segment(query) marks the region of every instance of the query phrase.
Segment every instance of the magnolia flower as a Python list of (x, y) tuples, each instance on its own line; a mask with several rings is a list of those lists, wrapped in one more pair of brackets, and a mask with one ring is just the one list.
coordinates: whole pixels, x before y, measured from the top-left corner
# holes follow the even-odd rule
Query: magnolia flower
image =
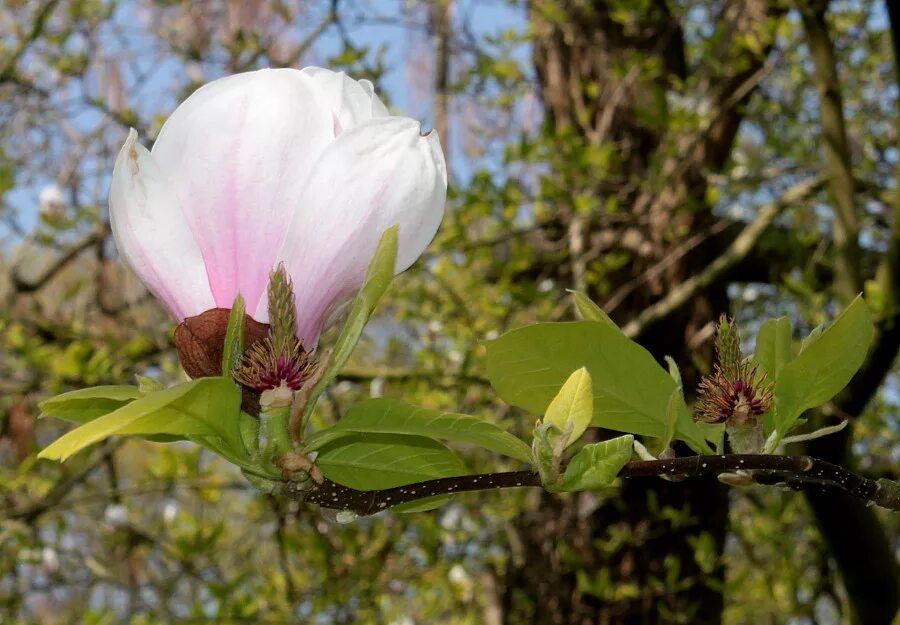
[(165, 122), (151, 152), (142, 147), (133, 129), (116, 159), (110, 190), (110, 222), (121, 256), (176, 319), (183, 320), (214, 308), (229, 308), (238, 292), (245, 298), (248, 314), (261, 323), (268, 322), (267, 281), (273, 268), (283, 262), (295, 292), (297, 337), (311, 350), (330, 314), (358, 290), (382, 232), (399, 223), (397, 274), (413, 264), (433, 237), (443, 215), (447, 183), (446, 167), (438, 137), (433, 131), (422, 134), (418, 121), (389, 114), (368, 80), (355, 81), (342, 73), (311, 67), (302, 70), (268, 69), (217, 79), (194, 92)]

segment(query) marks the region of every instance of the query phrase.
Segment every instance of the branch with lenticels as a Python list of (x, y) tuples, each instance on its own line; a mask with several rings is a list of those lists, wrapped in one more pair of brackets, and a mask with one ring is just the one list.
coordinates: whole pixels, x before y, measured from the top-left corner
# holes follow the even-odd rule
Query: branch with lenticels
[[(664, 477), (695, 478), (733, 474), (759, 484), (785, 487), (794, 490), (815, 490), (828, 493), (844, 493), (893, 511), (900, 511), (900, 483), (886, 479), (871, 480), (854, 473), (843, 467), (808, 456), (793, 456), (750, 454), (708, 455), (659, 460), (634, 460), (625, 465), (618, 475), (622, 478)], [(325, 479), (319, 484), (312, 482), (281, 482), (279, 492), (282, 496), (332, 509), (349, 511), (362, 516), (373, 514), (397, 505), (453, 493), (523, 487), (541, 487), (540, 476), (527, 470), (442, 478), (386, 489), (365, 491), (347, 487)]]

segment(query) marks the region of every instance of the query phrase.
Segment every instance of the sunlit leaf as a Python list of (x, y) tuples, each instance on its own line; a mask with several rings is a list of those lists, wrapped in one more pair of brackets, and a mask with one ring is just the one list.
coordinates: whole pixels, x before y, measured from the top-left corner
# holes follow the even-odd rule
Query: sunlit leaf
[(779, 373), (775, 387), (775, 426), (782, 435), (788, 432), (805, 410), (826, 403), (846, 386), (864, 361), (874, 330), (871, 315), (864, 301), (858, 296), (832, 324), (807, 342), (804, 348), (796, 358), (782, 367)]
[(354, 434), (331, 441), (320, 449), (315, 462), (327, 479), (359, 490), (375, 490), (389, 488), (436, 478), (463, 475), (467, 472), (463, 463), (452, 451), (439, 442), (431, 438), (419, 436), (380, 434)]
[(770, 381), (775, 382), (781, 370), (791, 359), (791, 322), (786, 316), (765, 321), (762, 325), (757, 336), (754, 360)]
[(619, 328), (611, 319), (602, 308), (581, 291), (572, 290), (573, 295), (576, 307), (584, 320), (591, 321), (595, 321), (605, 323), (617, 329)]
[(113, 435), (138, 435), (219, 436), (234, 450), (243, 449), (238, 428), (238, 417), (241, 398), (239, 389), (229, 379), (218, 377), (197, 379), (154, 393), (139, 398), (64, 435), (42, 451), (38, 456), (49, 459), (64, 460), (84, 448)]
[(632, 458), (634, 437), (630, 435), (626, 435), (609, 440), (584, 446), (571, 460), (566, 468), (559, 489), (566, 491), (574, 491), (598, 489), (609, 486), (614, 482), (620, 470)]
[(138, 387), (122, 385), (115, 386), (101, 386), (77, 390), (55, 396), (40, 403), (41, 417), (51, 416), (78, 423), (85, 423), (103, 415), (107, 414), (141, 397), (141, 393)]
[[(503, 400), (541, 415), (571, 372), (585, 366), (592, 377), (594, 402), (593, 425), (630, 433), (664, 438), (666, 434), (666, 416), (669, 399), (677, 384), (645, 349), (608, 324), (599, 322), (583, 321), (564, 323), (541, 323), (513, 330), (493, 341), (487, 342), (487, 374), (492, 384)], [(694, 422), (686, 405), (679, 400), (676, 435), (697, 450), (706, 452), (711, 451), (704, 441), (704, 431)]]
[(591, 377), (586, 368), (582, 367), (571, 374), (549, 405), (544, 415), (543, 421), (554, 425), (563, 433), (570, 431), (565, 447), (570, 446), (579, 439), (591, 422), (593, 409), (593, 393)]
[(529, 448), (524, 442), (490, 422), (473, 416), (426, 409), (388, 398), (375, 398), (356, 404), (332, 428), (318, 432), (306, 441), (305, 450), (315, 450), (337, 438), (353, 433), (403, 434), (425, 436), (476, 445), (525, 462), (530, 462)]

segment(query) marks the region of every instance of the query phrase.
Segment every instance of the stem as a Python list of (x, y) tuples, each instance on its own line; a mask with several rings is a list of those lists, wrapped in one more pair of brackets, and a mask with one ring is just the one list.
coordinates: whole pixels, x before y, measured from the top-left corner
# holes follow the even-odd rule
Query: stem
[(259, 447), (261, 451), (262, 467), (275, 467), (275, 460), (283, 453), (290, 451), (293, 447), (292, 439), (290, 431), (291, 407), (293, 393), (283, 386), (278, 389), (264, 391), (261, 398), (261, 402), (259, 438)]
[[(711, 476), (742, 470), (755, 482), (766, 485), (782, 485), (795, 490), (816, 490), (835, 493), (842, 492), (890, 510), (900, 511), (900, 483), (887, 479), (872, 480), (855, 474), (843, 467), (808, 456), (789, 456), (754, 454), (707, 455), (661, 460), (637, 460), (627, 463), (618, 475), (622, 478), (677, 476), (692, 478)], [(365, 491), (347, 487), (326, 479), (322, 484), (281, 482), (280, 494), (285, 497), (334, 509), (352, 511), (361, 516), (373, 514), (399, 504), (443, 494), (522, 487), (542, 487), (540, 476), (529, 470), (442, 478), (386, 489)]]

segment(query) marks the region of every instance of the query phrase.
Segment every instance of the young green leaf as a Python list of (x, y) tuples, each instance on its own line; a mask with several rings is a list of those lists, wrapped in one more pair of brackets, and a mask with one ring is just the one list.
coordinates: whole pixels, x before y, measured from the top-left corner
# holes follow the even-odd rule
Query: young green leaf
[[(591, 376), (594, 400), (592, 425), (630, 433), (664, 438), (666, 434), (666, 414), (670, 396), (677, 386), (672, 378), (645, 349), (608, 324), (589, 321), (561, 323), (541, 323), (513, 330), (493, 341), (487, 342), (487, 374), (495, 390), (506, 402), (542, 415), (560, 387), (573, 370), (585, 367)], [(676, 434), (697, 451), (707, 453), (711, 451), (704, 441), (704, 430), (693, 420), (682, 398), (678, 406)]]
[(395, 225), (384, 231), (372, 259), (369, 264), (363, 284), (353, 302), (346, 322), (334, 345), (327, 367), (310, 393), (303, 411), (301, 430), (308, 422), (318, 398), (324, 390), (340, 372), (356, 345), (368, 320), (376, 305), (387, 289), (394, 275), (397, 255), (399, 226)]
[(238, 428), (238, 418), (241, 396), (237, 387), (229, 379), (218, 377), (197, 379), (154, 393), (139, 398), (103, 416), (97, 418), (71, 431), (58, 439), (40, 453), (38, 457), (62, 461), (84, 448), (113, 435), (138, 435), (219, 436), (234, 450), (243, 449)]
[(570, 446), (580, 438), (591, 422), (593, 410), (593, 393), (591, 377), (586, 368), (582, 367), (571, 374), (549, 405), (544, 415), (543, 421), (554, 425), (563, 433), (568, 432), (568, 438), (564, 447)]
[(803, 353), (808, 346), (816, 342), (821, 336), (825, 328), (826, 324), (823, 323), (817, 326), (811, 331), (809, 335), (802, 339), (800, 347), (799, 353)]
[(39, 404), (41, 412), (40, 417), (52, 416), (77, 423), (86, 423), (111, 412), (139, 398), (141, 394), (138, 387), (132, 386), (118, 385), (120, 386), (102, 386), (82, 389), (61, 394), (46, 400)]
[(558, 482), (564, 445), (568, 440), (562, 438), (563, 434), (554, 424), (538, 421), (533, 430), (533, 436), (531, 449), (533, 466), (541, 478), (541, 483), (550, 488)]
[(791, 324), (788, 317), (766, 320), (760, 328), (757, 338), (754, 359), (762, 371), (766, 374), (769, 381), (775, 382), (781, 370), (791, 359)]
[(242, 361), (244, 346), (245, 300), (239, 292), (235, 298), (230, 311), (222, 353), (222, 377), (230, 378), (236, 364)]
[(602, 308), (590, 299), (587, 295), (580, 291), (570, 290), (573, 295), (576, 307), (584, 320), (600, 322), (607, 324), (618, 330), (618, 327), (605, 312)]
[(665, 432), (663, 439), (663, 448), (667, 448), (675, 437), (679, 413), (679, 401), (683, 403), (682, 391), (679, 385), (672, 393), (669, 399), (666, 409)]
[(135, 377), (138, 384), (139, 394), (144, 395), (159, 391), (165, 388), (158, 380), (150, 377), (136, 374)]
[(530, 462), (530, 452), (527, 444), (491, 422), (469, 415), (425, 409), (388, 398), (374, 398), (355, 404), (337, 423), (334, 427), (317, 432), (308, 438), (304, 447), (305, 452), (315, 450), (335, 439), (354, 433), (402, 434), (424, 436), (471, 444), (488, 449), (525, 462)]
[(631, 434), (584, 446), (571, 460), (565, 470), (559, 489), (563, 491), (572, 491), (593, 490), (609, 486), (613, 483), (621, 469), (632, 458), (634, 438)]
[(239, 425), (238, 427), (245, 452), (250, 457), (255, 457), (258, 455), (260, 422), (259, 418), (241, 410), (239, 417)]
[(676, 384), (676, 389), (683, 397), (683, 383), (679, 367), (674, 359), (667, 354), (664, 358), (668, 366), (668, 370), (670, 375)]
[(828, 328), (821, 331), (815, 339), (809, 341), (797, 357), (780, 369), (775, 387), (775, 427), (782, 436), (794, 426), (798, 418), (805, 410), (825, 403), (845, 387), (864, 361), (874, 330), (871, 315), (864, 301), (858, 296)]
[(420, 436), (381, 434), (352, 434), (332, 441), (320, 448), (315, 463), (327, 479), (360, 490), (380, 490), (437, 478), (464, 475), (467, 471), (461, 460), (449, 449), (434, 439)]
[(390, 508), (392, 512), (407, 513), (413, 513), (429, 511), (438, 508), (452, 499), (452, 495), (435, 495), (437, 496), (428, 497), (421, 499), (404, 503)]

